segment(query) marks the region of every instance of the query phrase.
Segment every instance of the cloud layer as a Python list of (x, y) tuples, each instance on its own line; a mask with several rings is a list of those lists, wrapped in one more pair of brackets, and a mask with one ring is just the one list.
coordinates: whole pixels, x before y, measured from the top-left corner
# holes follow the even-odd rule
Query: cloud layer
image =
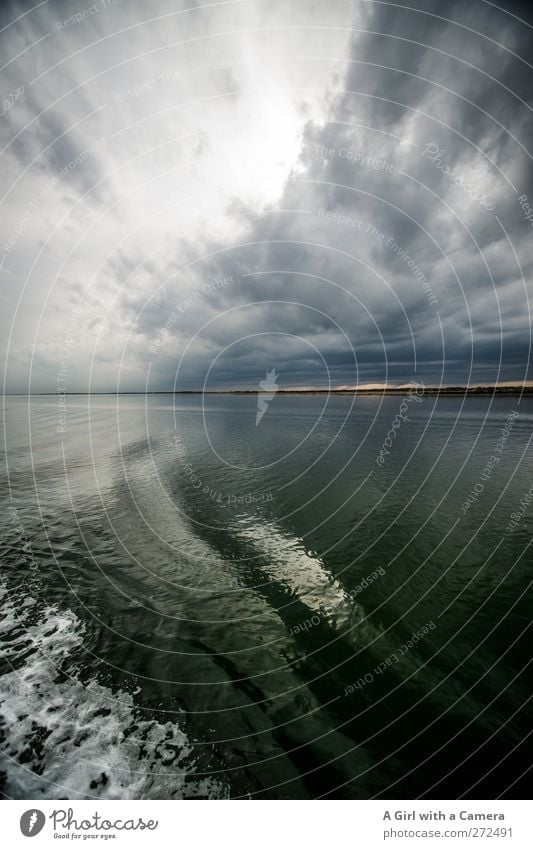
[(34, 10), (15, 5), (4, 18), (4, 113), (2, 131), (2, 286), (8, 391), (55, 391), (59, 372), (68, 391), (253, 387), (274, 367), (281, 386), (333, 386), (380, 381), (472, 382), (529, 379), (533, 196), (531, 160), (531, 24), (520, 4), (423, 3), (418, 9), (381, 2), (297, 5), (240, 2), (161, 8), (101, 1), (83, 9), (49, 1)]

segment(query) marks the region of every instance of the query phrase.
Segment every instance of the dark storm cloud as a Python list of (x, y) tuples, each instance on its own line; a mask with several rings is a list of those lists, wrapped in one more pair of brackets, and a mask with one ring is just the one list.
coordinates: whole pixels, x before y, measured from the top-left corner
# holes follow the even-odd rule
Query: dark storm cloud
[[(40, 264), (34, 271), (14, 336), (14, 363), (31, 361), (34, 320), (49, 291), (59, 288), (41, 322), (35, 362), (42, 365), (39, 387), (53, 392), (58, 352), (75, 298), (83, 302), (78, 349), (70, 357), (78, 388), (85, 388), (88, 362), (104, 390), (115, 387), (109, 363), (127, 362), (129, 389), (143, 388), (148, 366), (154, 389), (177, 385), (201, 386), (210, 368), (210, 385), (255, 387), (268, 368), (280, 372), (280, 385), (326, 385), (329, 373), (333, 384), (414, 379), (454, 381), (529, 378), (529, 291), (533, 262), (531, 137), (532, 21), (527, 5), (425, 1), (412, 10), (387, 1), (345, 4), (225, 3), (219, 8), (184, 2), (152, 10), (147, 4), (99, 3), (97, 12), (63, 30), (57, 23), (83, 8), (49, 0), (4, 31), (4, 92), (14, 92), (23, 80), (26, 89), (2, 118), (0, 142), (9, 146), (2, 161), (4, 274), (16, 310), (17, 297), (35, 256), (47, 245)], [(0, 28), (32, 7), (18, 4), (2, 6)], [(103, 139), (103, 146), (78, 162), (79, 153)], [(49, 182), (71, 162), (78, 163), (51, 188)], [(275, 177), (277, 160), (284, 159), (283, 182)], [(258, 114), (266, 116), (264, 135), (256, 129)], [(97, 328), (108, 328), (95, 349)], [(13, 386), (27, 378), (14, 370)]]
[[(347, 343), (334, 323), (338, 323), (355, 350), (366, 380), (423, 378), (427, 380), (524, 379), (529, 377), (529, 337), (528, 288), (533, 262), (532, 231), (517, 198), (525, 194), (533, 198), (531, 159), (527, 153), (531, 135), (531, 29), (487, 4), (433, 3), (416, 12), (386, 4), (365, 4), (364, 32), (353, 32), (341, 91), (332, 96), (328, 122), (306, 126), (300, 159), (285, 187), (278, 210), (241, 218), (242, 230), (232, 245), (207, 238), (195, 246), (200, 259), (192, 274), (199, 288), (203, 281), (233, 275), (237, 282), (201, 298), (172, 330), (182, 342), (211, 316), (232, 310), (202, 332), (206, 347), (188, 364), (187, 381), (198, 379), (215, 352), (244, 331), (264, 334), (261, 345), (250, 341), (247, 361), (233, 357), (220, 379), (223, 384), (256, 382), (256, 372), (275, 366), (286, 385), (324, 383), (319, 354), (293, 362), (283, 336), (268, 337), (269, 331), (303, 337), (324, 356), (337, 383), (345, 382), (349, 356)], [(150, 325), (162, 324), (178, 294), (170, 290), (151, 312)], [(192, 250), (185, 240), (176, 253), (176, 264)], [(255, 301), (255, 309), (242, 306), (241, 322), (234, 308)], [(159, 371), (156, 378), (163, 383), (172, 376)], [(295, 306), (267, 303), (278, 300), (304, 305)]]

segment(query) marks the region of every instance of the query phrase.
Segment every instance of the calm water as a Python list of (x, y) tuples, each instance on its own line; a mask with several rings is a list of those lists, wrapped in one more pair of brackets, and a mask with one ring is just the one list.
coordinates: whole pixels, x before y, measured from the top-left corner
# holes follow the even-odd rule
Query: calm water
[[(509, 529), (532, 482), (533, 400), (426, 398), (410, 403), (381, 466), (376, 460), (402, 402), (402, 398), (275, 397), (256, 427), (256, 396), (157, 396), (69, 396), (62, 434), (55, 397), (6, 398), (4, 419), (6, 464), (1, 478), (2, 565), (0, 715), (0, 778), (3, 794), (18, 798), (165, 798), (200, 797), (305, 798), (522, 797), (527, 781), (528, 685), (531, 555), (533, 502)], [(519, 412), (500, 451), (495, 448), (512, 410)], [(482, 478), (490, 456), (499, 458)]]

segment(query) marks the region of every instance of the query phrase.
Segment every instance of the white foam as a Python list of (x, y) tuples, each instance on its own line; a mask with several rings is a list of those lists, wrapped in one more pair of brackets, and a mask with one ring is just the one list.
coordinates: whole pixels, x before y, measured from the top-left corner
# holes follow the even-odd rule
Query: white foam
[[(4, 656), (13, 666), (13, 670), (0, 677), (0, 717), (2, 770), (6, 775), (5, 793), (14, 798), (96, 798), (113, 799), (209, 797), (218, 798), (226, 795), (224, 787), (210, 778), (194, 779), (193, 749), (187, 737), (176, 723), (145, 719), (130, 693), (112, 691), (93, 680), (87, 686), (81, 680), (70, 655), (82, 645), (84, 628), (73, 612), (48, 607), (35, 616), (32, 623), (22, 626), (9, 602), (2, 606), (1, 645)], [(36, 601), (28, 607), (36, 614)]]

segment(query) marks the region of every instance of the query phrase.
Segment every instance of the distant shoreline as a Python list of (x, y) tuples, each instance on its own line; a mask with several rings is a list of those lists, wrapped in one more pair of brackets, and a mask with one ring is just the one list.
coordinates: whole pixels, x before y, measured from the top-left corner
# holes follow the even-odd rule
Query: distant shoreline
[[(472, 387), (464, 386), (442, 387), (421, 387), (424, 395), (440, 396), (465, 397), (510, 396), (533, 395), (533, 386), (518, 386), (494, 386)], [(61, 392), (61, 396), (117, 396), (126, 395), (130, 396), (175, 395), (237, 395), (252, 396), (266, 393), (258, 389), (244, 390), (179, 390), (100, 392)], [(403, 395), (409, 392), (414, 386), (374, 389), (288, 389), (277, 389), (276, 396), (286, 395), (327, 395), (346, 396), (363, 395), (368, 396)], [(44, 392), (40, 393), (6, 393), (4, 397), (52, 397), (57, 396), (58, 392)]]

